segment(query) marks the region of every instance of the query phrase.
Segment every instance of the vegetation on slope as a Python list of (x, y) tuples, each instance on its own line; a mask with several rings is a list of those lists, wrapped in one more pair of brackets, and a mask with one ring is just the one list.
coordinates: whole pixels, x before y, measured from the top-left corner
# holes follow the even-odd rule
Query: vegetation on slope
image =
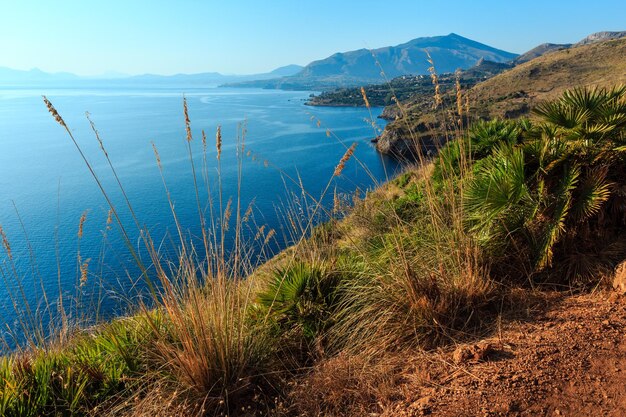
[[(477, 84), (467, 92), (472, 117), (483, 119), (503, 118), (507, 119), (529, 116), (532, 108), (542, 101), (555, 99), (572, 86), (604, 87), (626, 83), (626, 39), (617, 39), (556, 51), (540, 56)], [(415, 146), (414, 139), (429, 145), (445, 137), (446, 123), (454, 122), (456, 109), (455, 91), (442, 88), (442, 107), (434, 109), (428, 97), (416, 96), (398, 106), (393, 106), (386, 112), (399, 116), (399, 119), (387, 125), (378, 143), (378, 148), (381, 152), (407, 156), (414, 151)], [(445, 118), (440, 113), (448, 114)]]
[[(419, 96), (425, 97), (429, 100), (432, 93), (432, 83), (429, 77), (422, 75), (413, 76), (408, 75), (395, 78), (386, 83), (368, 85), (363, 87), (368, 100), (368, 104), (372, 106), (389, 106), (395, 104), (396, 100), (401, 102)], [(468, 89), (480, 82), (501, 72), (511, 67), (506, 64), (480, 60), (475, 66), (469, 69), (455, 73), (442, 74), (438, 79), (441, 86), (453, 87), (458, 80), (464, 89)], [(324, 92), (309, 99), (306, 104), (316, 106), (366, 106), (362, 93), (360, 88), (353, 87)], [(393, 118), (388, 116), (384, 118)]]
[[(10, 416), (51, 415), (313, 415), (326, 414), (349, 415), (378, 407), (366, 387), (353, 396), (361, 398), (357, 408), (339, 386), (329, 393), (328, 385), (337, 370), (327, 365), (329, 359), (344, 359), (354, 380), (379, 360), (410, 349), (428, 349), (492, 332), (504, 309), (515, 306), (512, 289), (554, 283), (573, 289), (599, 284), (600, 276), (626, 257), (625, 229), (626, 87), (610, 89), (577, 89), (535, 108), (536, 120), (478, 122), (467, 130), (462, 122), (450, 127), (459, 140), (449, 142), (431, 163), (421, 157), (421, 164), (370, 194), (365, 200), (356, 200), (354, 207), (337, 195), (332, 212), (336, 218), (311, 230), (312, 217), (323, 208), (317, 200), (309, 201), (308, 219), (291, 221), (297, 243), (270, 263), (251, 271), (245, 248), (239, 247), (228, 257), (219, 248), (220, 232), (203, 228), (206, 257), (199, 258), (181, 231), (178, 260), (162, 260), (148, 236), (143, 243), (148, 247), (157, 284), (152, 308), (140, 306), (136, 315), (91, 329), (80, 329), (64, 343), (39, 344), (0, 361), (0, 413)], [(338, 176), (352, 155), (349, 147), (332, 177)], [(321, 401), (310, 401), (305, 392), (327, 392)], [(229, 213), (217, 206), (218, 224)], [(52, 115), (72, 134), (49, 102)], [(461, 121), (467, 116), (459, 105)]]

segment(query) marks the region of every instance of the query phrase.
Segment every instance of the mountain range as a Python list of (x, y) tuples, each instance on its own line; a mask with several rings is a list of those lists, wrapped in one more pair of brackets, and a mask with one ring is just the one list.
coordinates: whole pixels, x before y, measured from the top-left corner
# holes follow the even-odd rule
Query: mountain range
[(516, 65), (526, 62), (550, 52), (626, 36), (626, 32), (607, 32), (593, 33), (575, 44), (542, 44), (521, 55), (501, 50), (453, 33), (444, 36), (420, 37), (399, 45), (384, 47), (372, 50), (364, 49), (336, 53), (326, 58), (314, 61), (305, 66), (293, 65), (284, 66), (267, 73), (247, 75), (227, 75), (215, 72), (192, 74), (161, 75), (149, 74), (132, 76), (111, 73), (98, 77), (83, 77), (65, 72), (52, 74), (36, 69), (24, 71), (0, 67), (0, 86), (34, 86), (41, 85), (72, 86), (76, 85), (155, 86), (175, 85), (188, 86), (212, 86), (276, 88), (298, 90), (330, 90), (339, 87), (348, 87), (383, 82), (387, 79), (405, 75), (427, 75), (430, 65), (429, 56), (438, 74), (468, 69), (483, 61)]
[(267, 73), (247, 75), (226, 75), (215, 72), (188, 74), (162, 75), (150, 74), (137, 75), (133, 76), (116, 73), (106, 73), (101, 76), (95, 76), (86, 77), (66, 72), (48, 73), (36, 68), (28, 71), (0, 67), (0, 86), (78, 85), (97, 85), (101, 84), (125, 86), (132, 85), (148, 86), (153, 85), (179, 85), (206, 86), (251, 80), (262, 80), (293, 75), (301, 71), (304, 67), (297, 65), (286, 65)]
[(264, 80), (234, 84), (230, 86), (295, 89), (326, 89), (336, 87), (345, 87), (378, 82), (382, 83), (385, 78), (391, 79), (397, 76), (427, 74), (431, 64), (428, 60), (430, 56), (438, 73), (453, 72), (457, 69), (465, 69), (475, 66), (481, 59), (501, 63), (513, 60), (517, 55), (466, 38), (453, 33), (446, 36), (420, 37), (399, 45), (380, 48), (372, 50), (362, 49), (334, 54), (327, 58), (311, 62), (295, 75), (272, 80)]

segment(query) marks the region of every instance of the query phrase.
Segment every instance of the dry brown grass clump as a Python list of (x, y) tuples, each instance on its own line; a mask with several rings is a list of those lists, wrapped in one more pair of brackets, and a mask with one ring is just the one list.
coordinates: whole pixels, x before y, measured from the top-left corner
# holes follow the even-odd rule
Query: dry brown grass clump
[(318, 363), (309, 374), (294, 383), (288, 398), (290, 402), (289, 411), (294, 415), (309, 417), (324, 415), (340, 417), (367, 415), (380, 412), (389, 407), (403, 395), (398, 389), (402, 382), (403, 357), (390, 355), (382, 360), (372, 360), (364, 355), (357, 356), (342, 354)]

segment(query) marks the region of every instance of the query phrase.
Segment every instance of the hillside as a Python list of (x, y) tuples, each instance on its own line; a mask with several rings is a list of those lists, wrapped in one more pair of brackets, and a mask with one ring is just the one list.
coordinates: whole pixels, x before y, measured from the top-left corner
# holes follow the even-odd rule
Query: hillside
[[(425, 51), (437, 62), (441, 72), (453, 72), (458, 68), (468, 68), (476, 64), (481, 58), (495, 62), (506, 62), (517, 56), (452, 33), (446, 36), (426, 37), (415, 39), (400, 45), (381, 48), (370, 51), (366, 49), (335, 54), (328, 58), (310, 63), (296, 76), (301, 77), (352, 77), (367, 80), (380, 80), (381, 66), (388, 78), (408, 74), (427, 74), (430, 65), (427, 61)], [(379, 62), (380, 67), (376, 64), (375, 59)]]
[[(528, 115), (532, 106), (542, 101), (559, 96), (563, 91), (574, 86), (605, 86), (626, 83), (626, 38), (594, 43), (551, 52), (521, 64), (492, 78), (478, 84), (469, 91), (472, 116), (488, 119), (497, 117), (512, 118)], [(432, 98), (428, 96), (417, 96), (404, 103), (405, 115), (388, 125), (378, 141), (377, 147), (382, 153), (402, 154), (407, 152), (412, 141), (409, 129), (413, 131), (417, 137), (432, 145), (433, 133), (439, 124), (432, 107)], [(452, 91), (447, 90), (448, 96), (443, 104), (451, 108), (453, 102)], [(400, 113), (391, 109), (386, 112)]]
[[(388, 106), (394, 104), (395, 100), (403, 101), (420, 94), (431, 94), (432, 84), (430, 78), (424, 75), (402, 76), (392, 79), (389, 83), (377, 84), (371, 84), (364, 87), (370, 106)], [(474, 66), (458, 73), (447, 73), (439, 77), (440, 85), (453, 86), (458, 78), (463, 88), (468, 88), (509, 68), (510, 64), (498, 63), (482, 59)], [(315, 106), (366, 106), (361, 91), (360, 87), (352, 87), (323, 92), (310, 98), (305, 104)]]
[(451, 33), (445, 36), (425, 37), (417, 38), (403, 44), (370, 50), (364, 49), (334, 54), (330, 57), (312, 62), (304, 67), (301, 72), (290, 77), (267, 81), (242, 83), (235, 86), (292, 89), (324, 89), (382, 82), (381, 68), (389, 79), (404, 75), (427, 75), (429, 65), (427, 59), (426, 51), (437, 64), (441, 72), (453, 72), (458, 69), (466, 69), (475, 65), (482, 59), (499, 63), (507, 62), (514, 59), (517, 55)]
[(544, 43), (520, 55), (513, 60), (513, 64), (518, 65), (529, 61), (550, 52), (558, 50), (570, 48), (572, 44), (560, 44)]

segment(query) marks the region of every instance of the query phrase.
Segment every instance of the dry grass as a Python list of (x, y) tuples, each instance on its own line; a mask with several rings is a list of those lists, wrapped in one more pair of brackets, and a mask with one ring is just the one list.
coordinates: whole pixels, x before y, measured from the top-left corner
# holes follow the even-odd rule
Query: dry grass
[[(186, 101), (183, 101), (186, 140), (202, 232), (202, 247), (197, 248), (180, 225), (156, 147), (155, 155), (176, 228), (177, 259), (165, 259), (147, 231), (133, 215), (149, 265), (136, 255), (118, 211), (102, 187), (110, 207), (108, 224), (116, 222), (151, 290), (150, 305), (138, 305), (138, 317), (145, 318), (149, 330), (142, 337), (132, 388), (121, 391), (97, 409), (99, 413), (134, 416), (161, 415), (191, 416), (202, 415), (365, 415), (372, 412), (393, 415), (393, 402), (410, 395), (403, 391), (407, 353), (451, 345), (493, 331), (503, 309), (515, 309), (515, 300), (492, 278), (488, 261), (466, 226), (462, 195), (472, 175), (472, 161), (462, 152), (458, 167), (449, 167), (441, 155), (429, 159), (407, 116), (400, 119), (411, 140), (419, 167), (409, 166), (406, 174), (369, 194), (363, 202), (359, 197), (335, 195), (333, 209), (321, 204), (349, 160), (360, 163), (354, 154), (355, 144), (341, 143), (346, 149), (319, 198), (306, 193), (299, 178), (285, 177), (285, 181), (300, 187), (283, 210), (285, 240), (294, 244), (262, 266), (249, 245), (265, 248), (277, 232), (254, 223), (251, 207), (242, 207), (238, 197), (224, 196), (221, 187), (222, 128), (217, 127), (215, 149), (218, 166), (218, 190), (209, 189), (206, 134), (202, 131), (202, 166), (196, 166), (190, 143), (194, 139)], [(444, 127), (447, 140), (464, 136), (470, 119), (467, 94), (457, 82), (455, 93), (446, 95), (439, 87), (437, 73), (431, 59), (435, 111), (431, 115), (437, 125)], [(45, 103), (81, 153), (80, 147), (48, 99)], [(237, 146), (239, 165), (244, 157), (245, 125), (240, 128)], [(253, 227), (251, 242), (243, 241), (243, 227)], [(217, 195), (208, 202), (207, 218), (200, 195)], [(88, 260), (79, 261), (79, 276), (87, 275)], [(313, 122), (329, 136), (336, 137), (319, 119)], [(225, 245), (227, 233), (235, 235), (233, 248)], [(11, 253), (8, 241), (0, 228), (5, 252)], [(325, 225), (314, 226), (323, 217), (331, 218)], [(198, 191), (202, 185), (195, 176), (202, 178), (207, 190)], [(242, 180), (240, 164), (237, 171), (239, 188)], [(291, 274), (296, 266), (301, 266), (299, 274)], [(312, 316), (316, 325), (306, 327)], [(109, 159), (94, 127), (103, 152)]]
[(397, 390), (403, 378), (401, 370), (405, 367), (405, 357), (390, 355), (382, 359), (374, 360), (364, 355), (357, 356), (341, 354), (335, 357), (321, 361), (308, 375), (297, 381), (289, 394), (291, 400), (289, 411), (292, 415), (311, 417), (323, 415), (342, 417), (377, 414), (389, 407), (403, 394)]

